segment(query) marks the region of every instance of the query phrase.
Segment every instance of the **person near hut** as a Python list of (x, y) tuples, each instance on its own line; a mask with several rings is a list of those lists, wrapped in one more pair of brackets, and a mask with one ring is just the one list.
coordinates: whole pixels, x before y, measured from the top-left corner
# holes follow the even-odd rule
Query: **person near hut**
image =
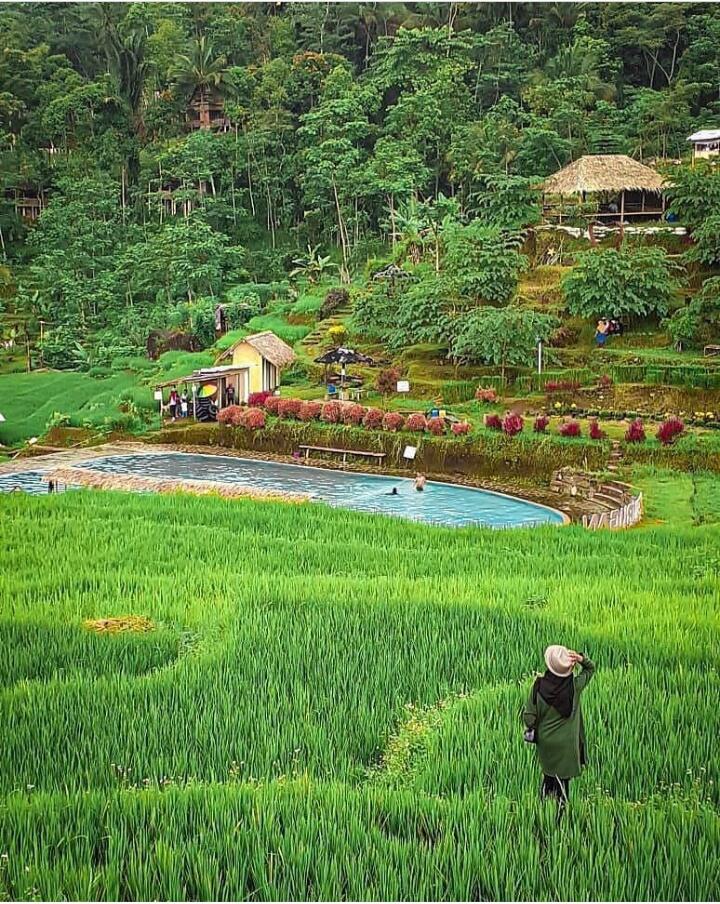
[(180, 415), (183, 419), (188, 417), (189, 411), (189, 402), (187, 392), (184, 390), (180, 397)]
[(235, 389), (233, 385), (229, 384), (226, 390), (226, 405), (230, 406), (235, 404)]
[[(586, 762), (585, 739), (581, 707), (581, 695), (594, 674), (595, 666), (588, 657), (560, 645), (550, 645), (545, 652), (546, 672), (534, 682), (523, 712), (526, 741), (535, 745), (539, 762), (543, 772), (540, 794), (543, 800), (550, 798), (557, 801), (561, 810), (568, 803), (570, 780), (579, 776)], [(577, 676), (573, 673), (577, 665), (581, 670)]]
[(169, 411), (171, 418), (173, 422), (175, 421), (177, 416), (179, 404), (179, 396), (177, 391), (175, 387), (172, 387), (169, 398)]

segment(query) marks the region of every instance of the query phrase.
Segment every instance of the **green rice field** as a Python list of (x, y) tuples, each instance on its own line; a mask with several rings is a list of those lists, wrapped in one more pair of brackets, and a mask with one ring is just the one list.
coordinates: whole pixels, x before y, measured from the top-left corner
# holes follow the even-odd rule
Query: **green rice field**
[[(698, 517), (619, 533), (590, 533), (576, 527), (503, 530), (437, 528), (313, 505), (80, 491), (47, 497), (0, 496), (0, 899), (243, 899), (561, 899), (694, 900), (720, 897), (720, 715), (720, 527)], [(556, 641), (586, 652), (597, 664), (597, 676), (583, 697), (590, 765), (572, 787), (570, 808), (558, 824), (554, 805), (538, 801), (539, 769), (523, 739), (519, 712), (545, 646)], [(87, 630), (84, 621), (132, 615), (152, 620), (154, 631), (107, 633)]]

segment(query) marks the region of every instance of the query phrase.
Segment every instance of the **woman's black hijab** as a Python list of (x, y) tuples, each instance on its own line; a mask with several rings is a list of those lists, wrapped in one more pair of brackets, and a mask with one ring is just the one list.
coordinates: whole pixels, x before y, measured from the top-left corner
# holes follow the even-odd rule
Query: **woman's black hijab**
[(558, 676), (546, 669), (545, 675), (538, 679), (537, 690), (547, 704), (555, 708), (563, 718), (569, 718), (572, 713), (574, 694), (574, 681), (572, 673), (565, 677)]

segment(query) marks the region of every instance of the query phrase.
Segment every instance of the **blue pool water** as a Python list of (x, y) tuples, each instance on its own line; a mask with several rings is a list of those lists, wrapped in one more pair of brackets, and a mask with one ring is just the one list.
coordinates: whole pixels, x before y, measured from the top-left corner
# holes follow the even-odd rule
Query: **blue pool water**
[[(458, 526), (477, 524), (500, 527), (563, 523), (563, 515), (553, 510), (521, 499), (487, 491), (429, 481), (423, 493), (415, 491), (412, 479), (341, 471), (290, 464), (252, 460), (223, 456), (181, 453), (140, 453), (92, 459), (78, 466), (107, 473), (217, 481), (258, 488), (305, 494), (334, 506), (379, 513), (436, 524)], [(15, 484), (28, 492), (47, 492), (38, 471), (0, 476), (0, 490), (11, 490)], [(398, 495), (388, 495), (394, 486), (398, 488)]]

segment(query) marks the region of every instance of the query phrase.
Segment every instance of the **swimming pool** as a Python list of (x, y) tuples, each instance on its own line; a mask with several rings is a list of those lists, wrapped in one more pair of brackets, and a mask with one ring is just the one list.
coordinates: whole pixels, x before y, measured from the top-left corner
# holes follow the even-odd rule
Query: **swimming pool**
[[(282, 463), (215, 455), (164, 452), (126, 454), (90, 459), (75, 466), (113, 474), (124, 474), (168, 478), (218, 481), (257, 488), (304, 494), (333, 506), (378, 513), (441, 525), (461, 526), (475, 524), (498, 527), (562, 524), (565, 518), (559, 511), (518, 498), (489, 491), (430, 481), (423, 493), (415, 492), (412, 479), (335, 470)], [(27, 492), (38, 493), (46, 492), (46, 487), (41, 481), (42, 469), (0, 476), (0, 491), (9, 491), (16, 487)], [(398, 491), (396, 495), (390, 495), (395, 486)]]

